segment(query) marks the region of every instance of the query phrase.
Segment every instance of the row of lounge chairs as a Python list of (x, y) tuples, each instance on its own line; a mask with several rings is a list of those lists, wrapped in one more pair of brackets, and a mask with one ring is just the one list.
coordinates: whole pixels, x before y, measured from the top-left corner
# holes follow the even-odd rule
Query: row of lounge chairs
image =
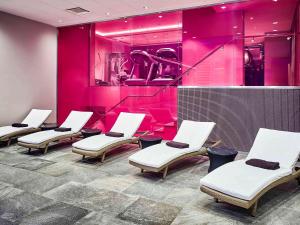
[[(296, 179), (300, 182), (300, 171), (299, 166), (296, 166), (300, 153), (300, 133), (273, 130), (261, 128), (256, 137), (253, 145), (246, 159), (228, 163), (216, 169), (200, 180), (200, 190), (214, 197), (218, 203), (218, 201), (226, 202), (243, 208), (250, 209), (252, 215), (256, 215), (257, 203), (261, 196), (271, 189), (283, 183)], [(129, 157), (129, 163), (141, 169), (141, 172), (147, 171), (158, 172), (162, 172), (165, 179), (170, 165), (188, 157), (199, 155), (206, 155), (208, 149), (204, 147), (215, 125), (213, 122), (199, 122), (184, 120), (181, 125), (173, 141), (177, 143), (184, 143), (188, 146), (184, 148), (175, 148), (170, 146), (165, 142), (142, 149)], [(44, 131), (39, 131), (39, 127), (47, 118), (51, 112), (50, 110), (37, 110), (33, 109), (22, 123), (26, 123), (29, 127), (25, 127), (18, 128), (11, 126), (0, 127), (0, 141), (10, 141), (14, 138), (21, 136), (18, 140), (18, 144), (29, 149), (43, 149), (46, 154), (48, 146), (52, 142), (68, 138), (79, 137), (80, 131), (93, 114), (89, 112), (72, 111), (60, 128), (68, 128), (68, 131), (63, 132), (54, 130)], [(109, 133), (118, 134), (122, 135), (112, 135), (102, 134), (83, 139), (74, 143), (72, 151), (85, 157), (101, 157), (101, 161), (104, 161), (106, 153), (117, 147), (127, 143), (138, 143), (139, 137), (134, 136), (145, 116), (144, 114), (128, 113), (121, 112)], [(278, 162), (281, 168), (274, 170), (270, 170), (249, 165), (245, 162), (251, 159), (258, 159), (270, 162)], [(210, 146), (216, 146), (220, 141), (210, 143)]]

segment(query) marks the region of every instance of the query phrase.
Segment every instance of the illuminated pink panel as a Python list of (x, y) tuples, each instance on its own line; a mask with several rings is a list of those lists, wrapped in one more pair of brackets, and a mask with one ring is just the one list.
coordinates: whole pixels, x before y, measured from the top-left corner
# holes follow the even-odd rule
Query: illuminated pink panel
[(89, 85), (89, 33), (90, 25), (81, 25), (79, 26), (75, 26), (59, 28), (58, 39), (58, 64), (57, 87), (57, 109), (58, 123), (62, 123), (71, 110), (88, 110), (88, 105), (89, 93), (88, 89)]
[[(217, 10), (211, 7), (211, 8), (196, 9), (184, 11), (183, 14), (183, 64), (192, 66), (197, 62), (205, 57), (213, 51), (219, 49), (197, 66), (188, 75), (183, 77), (183, 85), (235, 85), (244, 85), (243, 70), (243, 40), (233, 40), (234, 36), (243, 32), (243, 19), (241, 11), (217, 12), (222, 9)], [(218, 48), (223, 45), (225, 47)]]
[(286, 37), (275, 37), (271, 38), (265, 38), (264, 44), (265, 48), (265, 86), (289, 86), (288, 75), (291, 71), (291, 39), (288, 40)]

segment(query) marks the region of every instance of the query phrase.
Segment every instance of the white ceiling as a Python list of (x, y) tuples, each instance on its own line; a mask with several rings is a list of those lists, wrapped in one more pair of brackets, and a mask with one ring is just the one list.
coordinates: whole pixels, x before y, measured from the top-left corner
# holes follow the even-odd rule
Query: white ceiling
[[(201, 6), (217, 4), (229, 2), (233, 2), (235, 0), (0, 0), (0, 11), (2, 11), (41, 22), (57, 27), (91, 22), (109, 20), (124, 17), (172, 10), (176, 9), (189, 8)], [(80, 7), (90, 11), (90, 13), (79, 15), (75, 15), (64, 10), (72, 7)], [(148, 8), (144, 9), (146, 5)]]

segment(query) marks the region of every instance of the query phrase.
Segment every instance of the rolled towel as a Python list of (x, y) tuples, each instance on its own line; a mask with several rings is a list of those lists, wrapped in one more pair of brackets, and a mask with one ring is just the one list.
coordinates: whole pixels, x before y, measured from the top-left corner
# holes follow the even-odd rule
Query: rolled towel
[(124, 133), (114, 132), (108, 132), (104, 134), (107, 136), (114, 137), (124, 137)]
[(63, 132), (71, 131), (71, 128), (59, 127), (60, 128), (55, 128), (54, 131)]
[(271, 170), (275, 170), (280, 168), (279, 163), (280, 162), (275, 162), (267, 161), (259, 159), (249, 159), (251, 160), (247, 160), (246, 163), (248, 165), (261, 168)]
[(15, 127), (28, 127), (28, 124), (18, 123), (14, 123), (10, 126)]
[(170, 146), (170, 147), (182, 149), (184, 148), (188, 148), (189, 146), (189, 144), (185, 143), (178, 142), (172, 141), (170, 141), (165, 144), (169, 146)]

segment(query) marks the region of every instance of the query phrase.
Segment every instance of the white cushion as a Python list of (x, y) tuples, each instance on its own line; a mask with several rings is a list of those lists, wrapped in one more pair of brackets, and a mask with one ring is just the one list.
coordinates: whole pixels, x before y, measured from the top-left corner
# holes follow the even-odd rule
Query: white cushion
[(253, 199), (258, 193), (270, 184), (275, 181), (279, 179), (292, 173), (292, 170), (284, 168), (282, 168), (275, 170), (269, 170), (247, 165), (244, 160), (238, 160), (224, 165), (214, 170), (210, 173), (200, 180), (200, 184), (215, 190), (240, 199), (249, 200)]
[(31, 144), (39, 144), (50, 139), (65, 135), (74, 133), (73, 131), (63, 132), (59, 132), (52, 130), (48, 130), (46, 131), (42, 131), (35, 133), (31, 134), (18, 138), (18, 141), (21, 142)]
[(29, 127), (18, 127), (6, 126), (2, 126), (4, 127), (0, 127), (0, 137), (3, 137), (4, 136), (15, 132), (24, 131), (27, 129), (29, 129)]
[(129, 157), (129, 161), (130, 161), (146, 166), (157, 168), (159, 168), (178, 157), (185, 154), (200, 150), (200, 148), (190, 148), (180, 149), (171, 147), (166, 145), (166, 143), (162, 143), (160, 144), (154, 145), (146, 148), (137, 152)]
[(181, 125), (173, 141), (181, 142), (189, 144), (189, 148), (180, 149), (171, 147), (166, 145), (166, 143), (157, 144), (144, 149), (130, 156), (129, 160), (143, 165), (152, 167), (159, 168), (167, 163), (180, 156), (189, 153), (200, 150), (203, 145), (206, 141), (211, 132), (215, 125), (215, 123), (211, 122), (198, 122), (194, 121), (184, 120)]
[(289, 169), (294, 168), (295, 164), (299, 158), (300, 150), (300, 133), (289, 132), (285, 131), (272, 130), (263, 128), (261, 128), (258, 132), (253, 145), (246, 159), (258, 158), (256, 159), (262, 159), (268, 161), (279, 162), (281, 167)]
[(138, 129), (142, 122), (145, 116), (145, 114), (135, 113), (129, 113), (121, 112), (118, 117), (116, 121), (110, 131), (112, 132), (116, 132), (123, 133), (125, 138), (126, 137), (128, 138), (133, 136)]
[(71, 128), (74, 133), (79, 132), (88, 121), (92, 115), (94, 113), (92, 112), (75, 111), (71, 111), (71, 112), (61, 126), (61, 127), (70, 128)]
[(74, 143), (73, 144), (72, 146), (76, 148), (83, 149), (89, 151), (98, 151), (107, 146), (120, 141), (128, 139), (124, 137), (113, 137), (107, 136), (103, 134), (99, 134), (101, 135), (97, 135), (86, 138)]
[(189, 144), (190, 149), (191, 148), (200, 148), (205, 142), (214, 128), (215, 124), (214, 122), (199, 122), (187, 120), (183, 120), (181, 125), (176, 135), (173, 140), (173, 141), (185, 143)]
[(32, 127), (37, 128), (42, 125), (49, 116), (51, 114), (52, 110), (48, 110), (32, 109), (30, 112), (22, 122), (22, 123), (27, 124), (28, 124), (28, 127)]

